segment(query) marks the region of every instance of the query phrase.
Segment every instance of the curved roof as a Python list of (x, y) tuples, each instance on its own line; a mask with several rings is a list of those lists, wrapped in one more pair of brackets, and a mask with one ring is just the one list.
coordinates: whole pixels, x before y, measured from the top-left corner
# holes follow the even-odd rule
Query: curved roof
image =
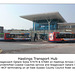
[(20, 16), (20, 17), (31, 21), (42, 20), (47, 20), (54, 19), (58, 19), (60, 23), (61, 22), (66, 22), (64, 18), (61, 16), (59, 12), (53, 12), (51, 13), (46, 13), (36, 14), (30, 15)]

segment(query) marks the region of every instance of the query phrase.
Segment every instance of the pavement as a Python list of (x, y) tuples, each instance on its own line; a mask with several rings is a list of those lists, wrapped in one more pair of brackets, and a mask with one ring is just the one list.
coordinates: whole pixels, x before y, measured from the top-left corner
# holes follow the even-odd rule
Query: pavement
[(75, 54), (75, 43), (52, 43), (45, 41), (41, 42), (0, 42), (0, 54)]

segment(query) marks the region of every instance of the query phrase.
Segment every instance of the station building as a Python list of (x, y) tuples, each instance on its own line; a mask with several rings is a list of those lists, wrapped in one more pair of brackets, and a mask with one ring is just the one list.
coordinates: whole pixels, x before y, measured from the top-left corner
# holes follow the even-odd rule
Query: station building
[(0, 33), (3, 33), (4, 31), (4, 29), (1, 25), (0, 27)]
[(75, 32), (75, 23), (67, 23), (65, 19), (61, 16), (59, 12), (53, 12), (51, 13), (45, 13), (37, 14), (29, 15), (19, 16), (22, 18), (29, 20), (33, 22), (33, 26), (32, 37), (36, 36), (34, 35), (36, 34), (41, 37), (44, 36), (48, 37), (49, 32)]

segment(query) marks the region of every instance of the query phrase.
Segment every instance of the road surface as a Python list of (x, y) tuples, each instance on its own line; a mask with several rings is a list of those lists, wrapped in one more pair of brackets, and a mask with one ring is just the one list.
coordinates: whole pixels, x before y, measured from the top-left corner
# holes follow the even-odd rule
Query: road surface
[(0, 49), (2, 50), (1, 54), (75, 54), (75, 43), (57, 43), (43, 42), (0, 42)]

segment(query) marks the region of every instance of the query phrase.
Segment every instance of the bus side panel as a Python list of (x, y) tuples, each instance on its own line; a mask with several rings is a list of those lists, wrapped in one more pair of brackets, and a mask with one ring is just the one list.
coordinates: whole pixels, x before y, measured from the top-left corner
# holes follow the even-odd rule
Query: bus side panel
[(60, 42), (61, 42), (61, 38), (56, 38), (57, 34), (58, 33), (59, 35), (60, 32), (55, 32), (55, 41)]
[(54, 34), (56, 32), (50, 32), (49, 35), (49, 39), (47, 39), (51, 42), (54, 42), (55, 41)]
[(23, 41), (21, 40), (26, 41), (31, 41), (31, 39), (29, 35), (29, 33), (25, 33), (24, 35), (24, 33), (20, 34), (15, 34), (5, 33), (4, 36), (4, 40), (15, 41)]
[(7, 38), (6, 35), (11, 33), (5, 33), (4, 36), (4, 40), (10, 40), (10, 38)]

